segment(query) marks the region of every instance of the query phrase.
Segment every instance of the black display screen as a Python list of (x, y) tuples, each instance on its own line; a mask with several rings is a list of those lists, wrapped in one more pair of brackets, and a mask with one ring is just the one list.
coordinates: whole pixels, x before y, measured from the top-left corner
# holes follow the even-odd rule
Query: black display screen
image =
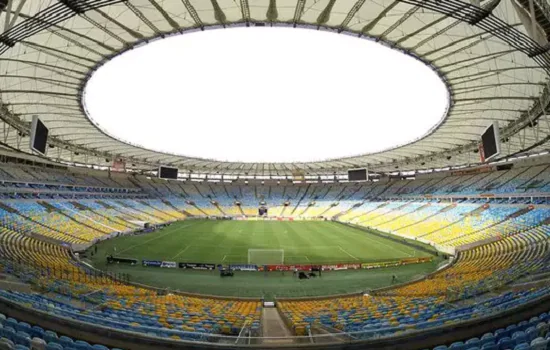
[(161, 166), (159, 169), (159, 178), (168, 179), (177, 179), (178, 177), (178, 170), (177, 168), (163, 167)]
[(33, 137), (31, 140), (31, 148), (36, 151), (42, 154), (46, 154), (47, 143), (49, 130), (42, 122), (40, 119), (36, 118), (32, 125), (33, 125), (34, 129), (31, 134)]
[(483, 133), (482, 138), (482, 143), (484, 156), (485, 160), (487, 160), (499, 154), (500, 151), (498, 142), (499, 143), (497, 131), (495, 128), (495, 124), (493, 124)]
[(356, 170), (349, 170), (348, 173), (348, 180), (351, 181), (367, 181), (367, 170), (365, 169), (360, 169)]

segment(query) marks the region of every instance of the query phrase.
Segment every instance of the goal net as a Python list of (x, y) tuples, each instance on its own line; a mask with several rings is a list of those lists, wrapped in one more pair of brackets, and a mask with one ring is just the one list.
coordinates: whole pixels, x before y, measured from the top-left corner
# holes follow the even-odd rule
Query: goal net
[(284, 249), (248, 249), (248, 264), (261, 265), (280, 265), (284, 264)]

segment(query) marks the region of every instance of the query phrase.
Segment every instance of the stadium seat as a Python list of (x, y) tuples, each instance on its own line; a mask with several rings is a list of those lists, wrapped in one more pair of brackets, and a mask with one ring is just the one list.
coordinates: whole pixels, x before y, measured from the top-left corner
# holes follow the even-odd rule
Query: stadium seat
[(538, 337), (532, 340), (530, 345), (532, 350), (546, 350), (548, 347), (549, 341), (541, 337)]

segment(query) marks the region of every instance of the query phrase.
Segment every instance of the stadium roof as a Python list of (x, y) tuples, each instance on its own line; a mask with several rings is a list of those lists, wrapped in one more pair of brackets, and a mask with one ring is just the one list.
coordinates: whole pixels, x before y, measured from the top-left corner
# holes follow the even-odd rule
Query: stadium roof
[[(550, 69), (547, 34), (550, 29), (550, 12), (545, 0), (491, 0), (475, 4), (454, 0), (359, 1), (343, 0), (195, 0), (168, 1), (154, 0), (52, 0), (46, 1), (8, 0), (6, 8), (0, 15), (0, 88), (2, 143), (23, 150), (28, 149), (29, 123), (33, 115), (39, 115), (50, 128), (51, 136), (48, 156), (54, 160), (86, 164), (109, 165), (114, 158), (122, 158), (129, 167), (147, 169), (159, 164), (178, 166), (181, 170), (199, 173), (285, 175), (300, 173), (327, 174), (368, 165), (374, 171), (385, 171), (466, 165), (480, 162), (476, 152), (480, 134), (492, 120), (499, 120), (504, 156), (538, 153), (547, 150), (550, 127), (545, 111), (549, 102), (547, 75)], [(304, 27), (375, 39), (414, 56), (433, 66), (447, 83), (451, 92), (451, 105), (446, 120), (425, 137), (408, 145), (377, 153), (326, 161), (305, 163), (254, 163), (222, 162), (156, 152), (122, 142), (102, 132), (86, 117), (81, 100), (82, 91), (91, 73), (109, 59), (155, 38), (187, 31), (214, 28), (230, 28), (236, 26), (277, 26)]]

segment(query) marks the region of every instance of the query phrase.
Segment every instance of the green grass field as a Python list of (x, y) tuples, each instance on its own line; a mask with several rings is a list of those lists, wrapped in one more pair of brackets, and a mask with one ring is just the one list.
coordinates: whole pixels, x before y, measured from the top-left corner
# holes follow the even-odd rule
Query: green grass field
[[(131, 280), (163, 288), (167, 287), (189, 292), (234, 296), (292, 296), (323, 295), (353, 292), (389, 285), (393, 274), (397, 275), (401, 282), (433, 271), (440, 260), (436, 259), (429, 263), (371, 270), (325, 272), (322, 279), (302, 281), (292, 278), (292, 273), (273, 272), (268, 274), (253, 272), (237, 272), (234, 278), (220, 278), (217, 271), (194, 271), (123, 265), (106, 265), (105, 260), (110, 253), (118, 257), (182, 262), (236, 264), (248, 263), (248, 249), (284, 249), (284, 264), (311, 264), (354, 263), (397, 260), (403, 258), (428, 256), (432, 253), (363, 230), (332, 222), (311, 221), (307, 222), (190, 220), (179, 222), (155, 232), (138, 236), (126, 236), (98, 243), (98, 252), (92, 259), (93, 264), (98, 268), (131, 274)], [(275, 254), (275, 260), (281, 255)], [(260, 254), (259, 260), (265, 258)]]

